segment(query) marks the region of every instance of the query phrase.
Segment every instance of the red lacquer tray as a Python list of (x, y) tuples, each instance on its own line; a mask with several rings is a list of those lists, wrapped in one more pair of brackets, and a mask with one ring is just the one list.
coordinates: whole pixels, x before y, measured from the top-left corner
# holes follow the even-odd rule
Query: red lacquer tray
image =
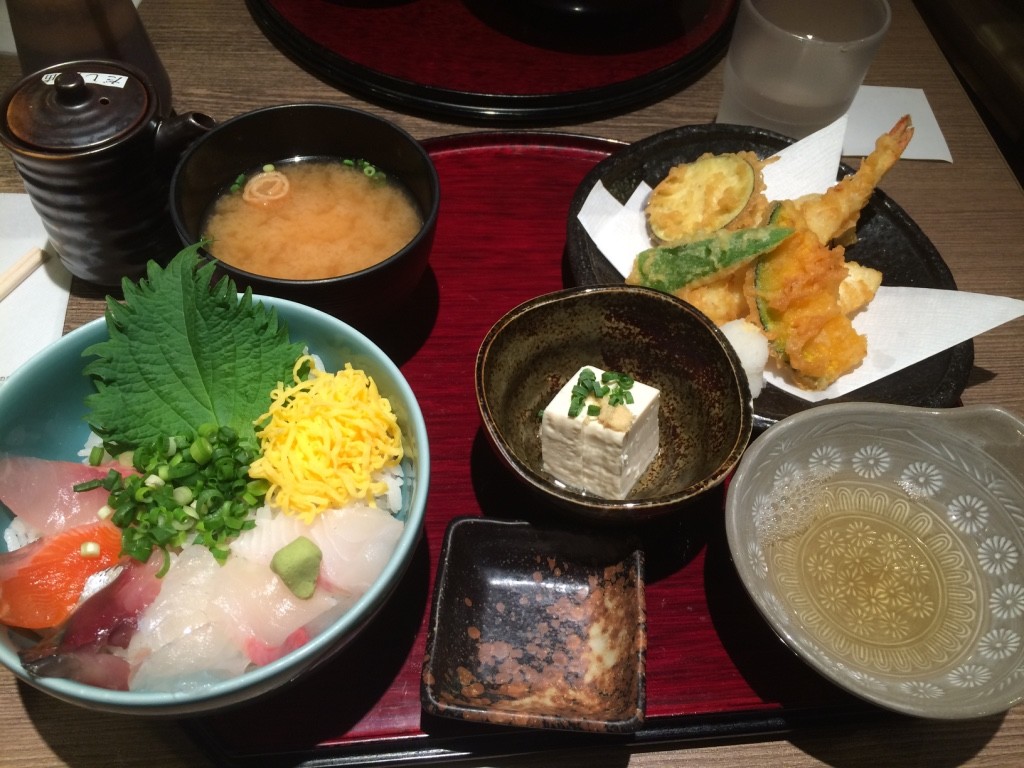
[(473, 391), (474, 362), (478, 345), (491, 325), (515, 304), (566, 285), (563, 257), (567, 212), (574, 189), (593, 166), (622, 144), (560, 133), (469, 133), (425, 142), (437, 166), (442, 186), (442, 203), (430, 271), (410, 305), (397, 312), (391, 329), (371, 333), (400, 365), (422, 405), (430, 441), (432, 472), (424, 539), (396, 595), (351, 647), (281, 694), (224, 714), (186, 723), (219, 764), (249, 765), (272, 758), (321, 766), (411, 761), (467, 755), (491, 755), (592, 743), (644, 744), (778, 732), (822, 720), (883, 715), (829, 684), (796, 659), (771, 632), (747, 598), (731, 564), (725, 539), (721, 492), (711, 493), (702, 505), (639, 531), (646, 557), (649, 642), (646, 725), (636, 735), (611, 737), (555, 732), (524, 732), (429, 717), (420, 708), (420, 678), (434, 575), (445, 530), (453, 516), (472, 515), (551, 521), (557, 515), (517, 488), (495, 460), (482, 434)]
[(542, 0), (246, 0), (251, 15), (264, 34), (295, 61), (333, 85), (386, 106), (433, 117), (496, 125), (551, 124), (614, 114), (664, 98), (693, 82), (715, 62), (725, 49), (736, 0), (669, 0), (645, 5), (649, 12), (615, 20), (583, 18), (581, 13), (544, 11)]

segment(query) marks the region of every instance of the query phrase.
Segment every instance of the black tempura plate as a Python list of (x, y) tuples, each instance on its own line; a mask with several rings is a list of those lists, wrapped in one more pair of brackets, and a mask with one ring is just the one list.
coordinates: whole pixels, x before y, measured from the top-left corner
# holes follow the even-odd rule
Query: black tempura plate
[[(650, 136), (623, 148), (595, 166), (576, 190), (570, 207), (567, 226), (566, 258), (571, 279), (579, 286), (622, 282), (623, 278), (595, 245), (576, 217), (591, 190), (599, 180), (615, 198), (624, 204), (641, 180), (654, 187), (674, 164), (693, 160), (705, 152), (720, 153), (748, 150), (766, 158), (792, 143), (791, 139), (766, 130), (722, 124), (683, 126)], [(877, 189), (858, 221), (858, 242), (846, 250), (852, 260), (883, 271), (883, 285), (920, 287), (956, 290), (956, 285), (951, 272), (932, 243), (904, 211), (884, 193)], [(951, 407), (957, 405), (973, 366), (974, 350), (971, 339), (841, 397), (826, 402), (869, 401), (928, 407)], [(754, 430), (762, 430), (781, 419), (814, 405), (768, 384), (754, 402)], [(854, 170), (845, 164), (839, 169), (842, 176)]]

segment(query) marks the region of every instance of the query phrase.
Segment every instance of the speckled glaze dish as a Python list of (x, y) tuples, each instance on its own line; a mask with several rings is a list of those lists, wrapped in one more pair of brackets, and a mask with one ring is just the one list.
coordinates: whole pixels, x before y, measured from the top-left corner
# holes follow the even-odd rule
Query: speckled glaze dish
[[(642, 180), (654, 187), (675, 164), (691, 161), (705, 153), (723, 153), (748, 150), (766, 158), (792, 143), (791, 139), (769, 131), (741, 126), (712, 124), (684, 126), (647, 137), (619, 151), (594, 167), (581, 183), (574, 196), (568, 213), (566, 258), (573, 283), (581, 286), (622, 283), (624, 279), (600, 252), (576, 217), (590, 192), (599, 180), (615, 198), (624, 203)], [(946, 264), (925, 234), (891, 198), (877, 190), (863, 211), (857, 226), (858, 242), (847, 250), (850, 259), (882, 271), (884, 285), (923, 287), (956, 290), (956, 284)], [(973, 366), (973, 341), (966, 341), (834, 401), (868, 401), (927, 407), (949, 407), (958, 403)], [(770, 385), (765, 387), (754, 403), (755, 430), (759, 431), (784, 418), (814, 405)], [(854, 170), (844, 165), (839, 172), (841, 176)]]
[(1024, 425), (1020, 418), (993, 405), (934, 410), (883, 404), (849, 403), (823, 406), (782, 420), (754, 441), (738, 467), (727, 493), (726, 528), (732, 558), (751, 599), (777, 634), (812, 667), (839, 686), (879, 706), (920, 717), (953, 719), (992, 715), (1024, 700)]
[(447, 528), (434, 594), (421, 691), (422, 706), (432, 715), (507, 726), (617, 733), (633, 732), (644, 722), (646, 633), (642, 550), (624, 538), (539, 529), (527, 523), (456, 517)]
[[(652, 289), (622, 285), (556, 291), (527, 301), (510, 311), (488, 331), (477, 354), (475, 384), (484, 431), (499, 458), (519, 480), (554, 507), (585, 521), (612, 524), (632, 524), (671, 513), (722, 482), (742, 455), (752, 431), (751, 397), (747, 380), (734, 350), (718, 328), (689, 304)], [(543, 471), (539, 414), (566, 383), (584, 364), (624, 373), (660, 391), (659, 448), (651, 466), (624, 499), (612, 500), (577, 491), (553, 480)]]

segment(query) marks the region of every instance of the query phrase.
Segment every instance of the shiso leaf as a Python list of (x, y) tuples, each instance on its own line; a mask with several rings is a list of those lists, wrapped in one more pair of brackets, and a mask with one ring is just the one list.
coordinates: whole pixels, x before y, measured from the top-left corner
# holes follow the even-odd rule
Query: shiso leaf
[(242, 440), (256, 440), (253, 423), (270, 403), (270, 392), (279, 382), (290, 381), (294, 364), (303, 352), (303, 345), (289, 342), (287, 328), (279, 323), (276, 311), (254, 301), (248, 288), (241, 297), (229, 277), (211, 284), (215, 263), (199, 263), (199, 243), (181, 250), (164, 269), (152, 261), (147, 266), (147, 275), (136, 283), (123, 280), (123, 304), (108, 295), (105, 316), (110, 338), (83, 351), (83, 357), (95, 357), (85, 367), (84, 374), (92, 378), (97, 390), (86, 398), (87, 422), (109, 447), (126, 451), (151, 438), (194, 434), (199, 426), (210, 423), (233, 428)]

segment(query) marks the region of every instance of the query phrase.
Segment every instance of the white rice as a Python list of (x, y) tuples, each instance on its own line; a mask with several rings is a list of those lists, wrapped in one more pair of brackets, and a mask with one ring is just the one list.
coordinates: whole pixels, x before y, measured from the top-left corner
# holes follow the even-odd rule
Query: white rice
[(24, 546), (40, 538), (41, 534), (38, 530), (27, 524), (20, 518), (14, 517), (10, 523), (4, 531), (4, 542), (6, 547), (6, 551), (11, 552)]
[(402, 510), (402, 491), (404, 484), (404, 472), (401, 465), (381, 470), (379, 479), (387, 485), (387, 492), (377, 499), (378, 506), (396, 516)]

